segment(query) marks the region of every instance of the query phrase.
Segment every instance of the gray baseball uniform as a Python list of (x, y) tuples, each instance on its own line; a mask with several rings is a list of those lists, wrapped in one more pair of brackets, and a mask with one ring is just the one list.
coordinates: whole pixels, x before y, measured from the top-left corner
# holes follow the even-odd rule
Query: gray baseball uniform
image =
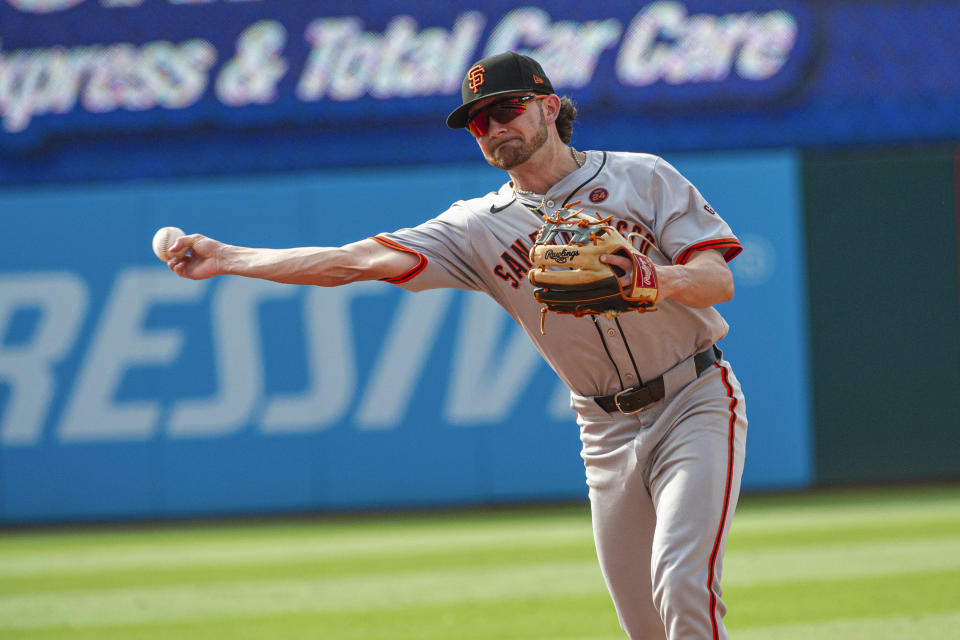
[(510, 182), (484, 197), (454, 203), (446, 212), (418, 226), (375, 237), (382, 244), (420, 256), (417, 268), (389, 281), (411, 291), (439, 288), (478, 290), (491, 295), (524, 329), (548, 363), (571, 389), (571, 403), (578, 415), (599, 561), (623, 628), (630, 638), (725, 638), (720, 582), (724, 543), (738, 496), (745, 449), (746, 421), (744, 400), (737, 378), (714, 344), (726, 335), (729, 326), (714, 308), (691, 308), (670, 299), (659, 302), (657, 313), (627, 313), (617, 317), (548, 315), (545, 335), (540, 332), (541, 308), (525, 275), (531, 265), (527, 255), (545, 215), (577, 200), (586, 213), (614, 217), (614, 225), (624, 233), (639, 232), (634, 244), (657, 265), (684, 264), (695, 251), (717, 249), (730, 261), (741, 249), (739, 241), (693, 185), (663, 159), (647, 154), (590, 151), (583, 166), (534, 199), (517, 196)]

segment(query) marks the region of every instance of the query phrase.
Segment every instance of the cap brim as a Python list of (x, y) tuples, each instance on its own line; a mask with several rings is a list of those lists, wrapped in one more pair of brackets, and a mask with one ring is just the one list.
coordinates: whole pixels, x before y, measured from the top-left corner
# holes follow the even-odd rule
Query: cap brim
[[(478, 97), (471, 101), (462, 105), (449, 114), (446, 121), (447, 126), (452, 129), (466, 128), (468, 117), (471, 107), (477, 103), (487, 98), (501, 95), (531, 92), (533, 90), (521, 89), (510, 89), (497, 92), (488, 93)], [(540, 92), (533, 91), (535, 94)]]

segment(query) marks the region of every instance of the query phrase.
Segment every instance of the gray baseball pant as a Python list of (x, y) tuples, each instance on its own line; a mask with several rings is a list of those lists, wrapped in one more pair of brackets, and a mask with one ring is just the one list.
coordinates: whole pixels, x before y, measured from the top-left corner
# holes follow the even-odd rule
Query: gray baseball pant
[(697, 377), (691, 357), (664, 374), (665, 397), (630, 415), (605, 412), (589, 397), (572, 394), (572, 406), (578, 414), (597, 554), (603, 575), (616, 608), (621, 627), (632, 640), (725, 640), (729, 637), (721, 619), (727, 610), (721, 598), (720, 578), (726, 538), (738, 498), (744, 461), (747, 426), (744, 398), (739, 383), (725, 359), (717, 362)]

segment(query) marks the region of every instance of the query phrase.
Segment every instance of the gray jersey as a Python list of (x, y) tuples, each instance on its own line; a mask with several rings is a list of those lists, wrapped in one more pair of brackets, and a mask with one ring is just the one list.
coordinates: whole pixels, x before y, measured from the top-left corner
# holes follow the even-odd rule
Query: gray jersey
[(447, 211), (420, 225), (377, 236), (381, 243), (418, 254), (422, 259), (415, 269), (389, 281), (411, 291), (439, 288), (455, 288), (487, 292), (522, 326), (548, 363), (573, 392), (585, 396), (609, 394), (657, 376), (724, 337), (729, 327), (714, 308), (697, 309), (669, 300), (658, 302), (658, 311), (650, 313), (629, 312), (611, 320), (602, 316), (547, 315), (545, 335), (540, 333), (541, 307), (525, 274), (532, 266), (527, 256), (543, 220), (541, 214), (552, 214), (562, 207), (578, 200), (585, 213), (613, 216), (614, 224), (623, 234), (638, 232), (633, 244), (657, 265), (683, 264), (698, 250), (719, 249), (729, 261), (742, 249), (732, 231), (688, 180), (662, 158), (648, 154), (590, 151), (584, 165), (550, 188), (537, 211), (517, 199), (510, 183), (483, 197), (454, 203)]

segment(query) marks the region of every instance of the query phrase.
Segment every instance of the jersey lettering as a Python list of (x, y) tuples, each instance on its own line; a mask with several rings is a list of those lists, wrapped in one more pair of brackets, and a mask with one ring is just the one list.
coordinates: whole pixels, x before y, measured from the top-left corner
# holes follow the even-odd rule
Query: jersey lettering
[(500, 256), (503, 261), (518, 278), (522, 278), (526, 276), (529, 268), (519, 261), (509, 252), (505, 251)]
[[(498, 277), (511, 284), (513, 288), (519, 288), (520, 281), (525, 279), (529, 270), (533, 265), (529, 257), (530, 249), (521, 238), (517, 238), (500, 256), (502, 263), (495, 266), (492, 270)], [(538, 230), (531, 234), (532, 239), (536, 237)]]
[(506, 282), (509, 282), (512, 287), (516, 289), (519, 288), (519, 282), (513, 274), (507, 272), (502, 264), (497, 264), (493, 270), (494, 274)]
[(510, 247), (526, 266), (528, 270), (533, 266), (529, 257), (530, 249), (524, 244), (522, 240), (518, 238)]

